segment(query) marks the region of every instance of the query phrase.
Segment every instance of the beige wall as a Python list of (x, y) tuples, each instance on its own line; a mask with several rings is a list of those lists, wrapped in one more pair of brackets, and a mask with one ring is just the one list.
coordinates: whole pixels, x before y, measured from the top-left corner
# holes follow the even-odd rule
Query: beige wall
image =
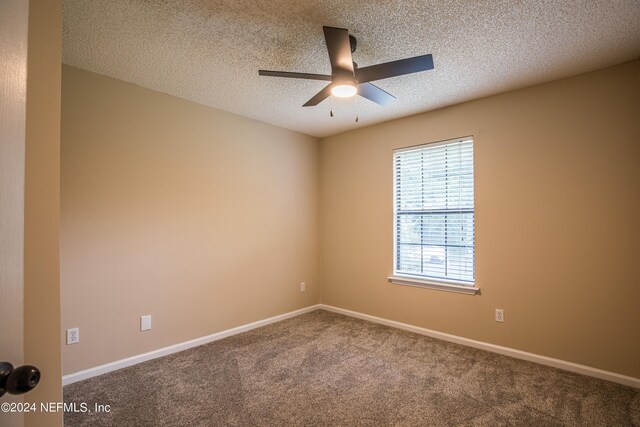
[[(640, 284), (634, 271), (640, 232), (636, 219), (640, 206), (640, 120), (640, 61), (484, 99), (327, 138), (321, 142), (305, 136), (70, 67), (63, 67), (61, 272), (62, 282), (62, 328), (81, 327), (81, 344), (63, 347), (65, 374), (198, 337), (320, 302), (462, 336), (633, 376), (640, 377), (640, 344), (635, 327), (640, 323)], [(392, 273), (392, 149), (467, 135), (475, 137), (476, 235), (476, 280), (482, 294), (470, 296), (389, 284), (385, 278)], [(153, 314), (153, 330), (139, 332), (139, 315)], [(506, 323), (494, 322), (494, 308), (504, 308)], [(307, 292), (298, 292), (300, 281), (307, 281)]]
[[(440, 331), (578, 363), (640, 378), (640, 324), (639, 225), (640, 195), (640, 60), (605, 70), (471, 102), (327, 138), (322, 141), (322, 299), (324, 303)], [(473, 134), (475, 138), (476, 280), (482, 295), (471, 296), (390, 284), (385, 278), (392, 273), (392, 149)], [(505, 309), (505, 324), (494, 322), (494, 308)]]
[[(80, 327), (81, 343), (63, 347), (64, 373), (74, 372), (319, 303), (319, 145), (316, 139), (95, 74), (64, 66), (62, 103), (61, 248), (62, 329)], [(139, 332), (139, 316), (149, 314), (153, 316), (152, 331)], [(306, 293), (298, 291), (301, 282), (306, 281)]]

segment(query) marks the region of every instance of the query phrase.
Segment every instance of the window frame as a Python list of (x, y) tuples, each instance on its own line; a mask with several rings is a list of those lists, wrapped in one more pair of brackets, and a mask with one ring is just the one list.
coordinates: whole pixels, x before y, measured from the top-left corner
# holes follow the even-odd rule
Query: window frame
[[(393, 238), (393, 274), (387, 278), (390, 283), (401, 285), (419, 287), (444, 291), (473, 295), (479, 292), (475, 275), (475, 182), (475, 155), (476, 141), (472, 135), (462, 137), (432, 142), (397, 148), (393, 150), (392, 155), (393, 170), (392, 174), (393, 186), (393, 222), (392, 226)], [(402, 273), (397, 273), (398, 230), (397, 197), (396, 166), (396, 154), (405, 151), (412, 151), (422, 147), (429, 148), (460, 142), (468, 141), (469, 139), (473, 145), (473, 153), (472, 162), (474, 166), (473, 174), (474, 184), (473, 210), (474, 220), (474, 230), (473, 234), (474, 242), (474, 256), (473, 254), (474, 272), (473, 281), (461, 281), (453, 279), (440, 278)]]

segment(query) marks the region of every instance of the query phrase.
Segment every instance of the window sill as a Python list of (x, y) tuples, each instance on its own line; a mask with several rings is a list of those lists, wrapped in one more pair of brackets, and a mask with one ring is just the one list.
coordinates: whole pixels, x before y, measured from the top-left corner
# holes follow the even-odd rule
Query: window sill
[(480, 289), (476, 287), (465, 285), (427, 280), (412, 277), (402, 276), (389, 276), (387, 280), (391, 283), (401, 285), (418, 287), (449, 292), (462, 293), (462, 294), (473, 295), (479, 293)]

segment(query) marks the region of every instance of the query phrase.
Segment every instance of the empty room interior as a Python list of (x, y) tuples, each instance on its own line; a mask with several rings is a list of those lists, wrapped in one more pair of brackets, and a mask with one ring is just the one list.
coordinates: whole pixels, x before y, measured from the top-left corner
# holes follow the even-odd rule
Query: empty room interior
[(40, 0), (6, 0), (0, 17), (2, 98), (2, 273), (0, 373), (0, 424), (10, 426), (282, 426), (563, 425), (640, 426), (640, 170), (640, 3), (636, 0), (590, 1), (452, 1)]

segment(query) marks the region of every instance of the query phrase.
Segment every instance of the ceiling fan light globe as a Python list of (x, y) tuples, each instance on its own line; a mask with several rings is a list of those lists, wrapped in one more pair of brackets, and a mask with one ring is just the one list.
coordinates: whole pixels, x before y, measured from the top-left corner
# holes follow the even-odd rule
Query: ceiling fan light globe
[(355, 96), (357, 93), (357, 89), (355, 85), (351, 84), (341, 84), (334, 86), (331, 90), (332, 94), (337, 97), (345, 98)]

